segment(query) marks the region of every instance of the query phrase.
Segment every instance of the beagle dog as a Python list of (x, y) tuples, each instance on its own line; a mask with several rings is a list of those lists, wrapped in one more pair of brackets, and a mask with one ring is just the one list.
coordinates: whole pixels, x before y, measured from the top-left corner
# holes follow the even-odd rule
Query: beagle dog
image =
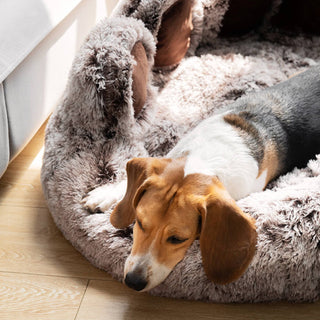
[[(110, 218), (112, 225), (117, 228), (125, 228), (135, 221), (133, 229), (133, 244), (131, 253), (126, 261), (124, 271), (124, 282), (130, 287), (138, 291), (146, 291), (161, 283), (183, 257), (193, 241), (199, 238), (203, 267), (208, 278), (216, 284), (225, 284), (235, 281), (245, 272), (255, 253), (257, 238), (255, 220), (238, 207), (236, 201), (254, 192), (262, 191), (270, 181), (296, 167), (302, 167), (320, 151), (320, 65), (315, 67), (271, 88), (244, 96), (209, 118), (203, 121), (180, 141), (165, 158), (134, 158), (127, 163), (127, 183), (111, 186), (102, 186), (92, 191), (84, 201), (85, 206), (93, 211), (97, 206), (103, 211), (109, 208), (112, 202), (122, 199), (115, 207)], [(114, 197), (109, 197), (113, 190)], [(105, 201), (107, 193), (109, 200)]]

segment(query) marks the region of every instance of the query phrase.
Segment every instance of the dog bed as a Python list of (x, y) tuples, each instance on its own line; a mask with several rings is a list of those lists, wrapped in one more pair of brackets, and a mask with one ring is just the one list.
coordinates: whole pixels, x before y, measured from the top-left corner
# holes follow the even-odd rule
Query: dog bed
[[(106, 183), (112, 184), (126, 179), (125, 164), (131, 157), (164, 156), (184, 134), (215, 111), (250, 91), (257, 91), (277, 83), (320, 62), (320, 37), (312, 33), (320, 29), (319, 8), (310, 1), (261, 0), (257, 1), (239, 0), (126, 0), (119, 3), (112, 17), (101, 21), (91, 32), (75, 58), (65, 93), (60, 105), (51, 116), (46, 132), (44, 160), (42, 170), (42, 182), (44, 193), (55, 223), (65, 236), (93, 265), (104, 270), (120, 281), (122, 280), (124, 264), (132, 246), (132, 227), (122, 230), (115, 229), (109, 222), (110, 209), (103, 213), (91, 213), (82, 206), (81, 200), (93, 188)], [(296, 169), (272, 182), (264, 192), (256, 193), (238, 201), (239, 206), (256, 219), (258, 242), (255, 257), (245, 274), (235, 282), (227, 285), (216, 285), (207, 279), (202, 267), (198, 240), (194, 242), (183, 259), (164, 282), (149, 292), (154, 295), (219, 302), (256, 302), (280, 300), (297, 301), (316, 301), (320, 294), (320, 157), (310, 160), (308, 167)]]

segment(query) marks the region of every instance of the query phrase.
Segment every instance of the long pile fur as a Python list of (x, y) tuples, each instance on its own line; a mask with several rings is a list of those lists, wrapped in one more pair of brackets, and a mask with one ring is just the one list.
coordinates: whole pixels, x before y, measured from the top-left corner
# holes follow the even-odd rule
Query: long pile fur
[[(194, 29), (191, 38), (191, 45), (187, 57), (173, 70), (152, 70), (156, 41), (162, 14), (176, 0), (122, 0), (112, 18), (104, 20), (92, 30), (75, 59), (63, 99), (49, 121), (46, 133), (45, 152), (42, 173), (43, 190), (55, 222), (64, 235), (92, 264), (106, 271), (118, 280), (122, 279), (124, 262), (130, 251), (132, 243), (132, 228), (117, 230), (110, 225), (109, 218), (112, 208), (103, 214), (90, 214), (80, 203), (83, 196), (94, 187), (104, 183), (113, 183), (125, 179), (125, 164), (128, 159), (138, 156), (164, 156), (186, 132), (215, 111), (250, 91), (257, 91), (282, 81), (294, 74), (320, 62), (320, 39), (297, 36), (293, 38), (271, 31), (228, 40), (218, 38), (222, 19), (228, 7), (228, 0), (196, 0), (193, 12)], [(320, 156), (303, 169), (297, 169), (276, 180), (263, 192), (253, 194), (237, 203), (257, 220), (258, 242), (256, 255), (248, 270), (237, 282), (224, 286), (218, 286), (208, 281), (202, 268), (199, 243), (195, 241), (184, 259), (175, 268), (165, 282), (152, 290), (151, 294), (170, 297), (203, 300), (217, 302), (255, 302), (281, 300), (297, 301), (314, 301), (320, 298)], [(136, 41), (142, 41), (146, 50), (150, 71), (147, 102), (139, 116), (135, 119), (132, 104), (132, 73), (134, 61), (130, 53)], [(276, 0), (272, 10), (280, 3)]]

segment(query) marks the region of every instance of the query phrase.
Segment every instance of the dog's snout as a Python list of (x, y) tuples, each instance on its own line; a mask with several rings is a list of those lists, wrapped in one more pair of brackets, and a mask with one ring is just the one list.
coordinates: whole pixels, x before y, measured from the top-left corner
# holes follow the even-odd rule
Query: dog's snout
[(142, 290), (146, 287), (147, 283), (147, 281), (141, 274), (133, 272), (128, 272), (125, 278), (125, 284), (129, 287), (137, 291), (141, 291)]

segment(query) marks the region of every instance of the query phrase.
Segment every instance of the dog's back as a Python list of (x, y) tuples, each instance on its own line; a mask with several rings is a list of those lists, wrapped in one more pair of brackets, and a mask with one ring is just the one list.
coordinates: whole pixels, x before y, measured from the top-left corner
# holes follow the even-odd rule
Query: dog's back
[(312, 158), (320, 152), (320, 65), (311, 68), (307, 71), (277, 85), (262, 91), (248, 95), (236, 101), (231, 108), (231, 113), (239, 115), (254, 127), (259, 129), (259, 137), (256, 138), (256, 147), (252, 144), (252, 151), (256, 154), (256, 158), (259, 158), (260, 153), (257, 147), (261, 144), (261, 140), (265, 141), (272, 140), (276, 142), (279, 158), (281, 162), (281, 169), (279, 173), (285, 172), (297, 167), (305, 166), (308, 160)]

